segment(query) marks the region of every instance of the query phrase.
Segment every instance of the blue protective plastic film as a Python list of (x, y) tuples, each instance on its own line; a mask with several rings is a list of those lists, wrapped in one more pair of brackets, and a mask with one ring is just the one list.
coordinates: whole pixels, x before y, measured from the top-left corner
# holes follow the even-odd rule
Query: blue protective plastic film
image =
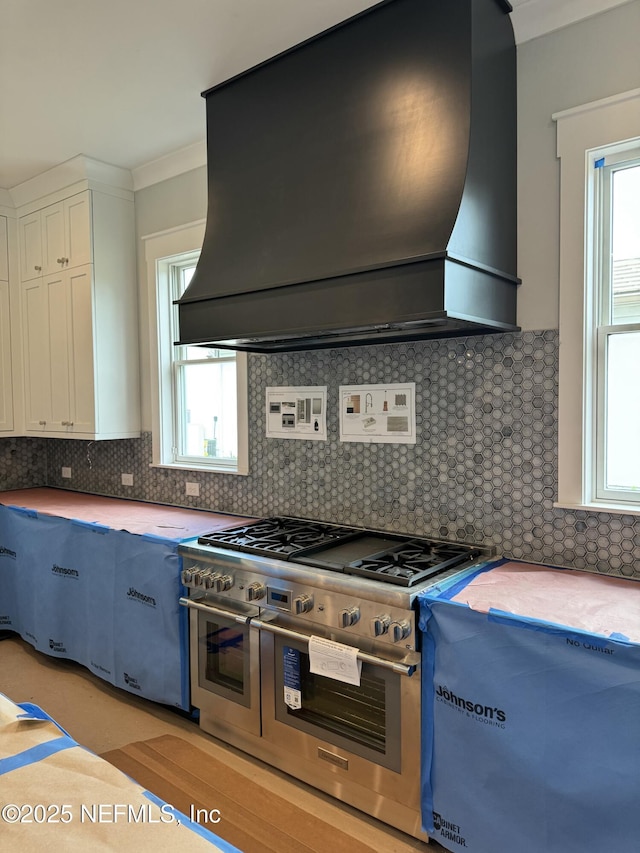
[(107, 528), (103, 525), (36, 514), (0, 505), (0, 629), (16, 631), (39, 651), (78, 662), (104, 680), (137, 695), (188, 711), (189, 705), (187, 622), (178, 602), (182, 589), (180, 578), (181, 559), (177, 552), (178, 540), (132, 534)]
[(637, 853), (640, 842), (640, 773), (640, 647), (624, 638), (606, 637), (497, 611), (485, 614), (448, 600), (453, 591), (425, 592), (420, 597), (423, 638), (423, 703), (422, 808), (424, 829), (447, 850), (476, 853), (583, 853), (607, 850), (623, 853)]

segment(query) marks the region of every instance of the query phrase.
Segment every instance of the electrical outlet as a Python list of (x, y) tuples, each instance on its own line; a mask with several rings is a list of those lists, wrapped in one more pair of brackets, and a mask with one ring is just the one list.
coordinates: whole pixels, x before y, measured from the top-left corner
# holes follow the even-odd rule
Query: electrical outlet
[(72, 471), (71, 467), (62, 467), (61, 472), (62, 479), (63, 478), (71, 478), (72, 476)]
[(122, 485), (127, 486), (133, 486), (133, 474), (127, 473), (121, 473), (121, 479)]
[(186, 496), (200, 496), (200, 487), (198, 483), (190, 482), (186, 482)]

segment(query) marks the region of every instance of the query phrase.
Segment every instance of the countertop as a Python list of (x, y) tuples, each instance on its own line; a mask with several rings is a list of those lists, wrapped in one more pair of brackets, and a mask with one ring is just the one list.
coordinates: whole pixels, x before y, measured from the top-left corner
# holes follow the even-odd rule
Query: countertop
[(119, 530), (124, 530), (137, 535), (149, 534), (172, 540), (181, 541), (214, 531), (237, 526), (257, 519), (250, 517), (192, 509), (96, 495), (59, 489), (42, 487), (0, 492), (0, 504), (33, 510), (42, 514), (100, 524)]

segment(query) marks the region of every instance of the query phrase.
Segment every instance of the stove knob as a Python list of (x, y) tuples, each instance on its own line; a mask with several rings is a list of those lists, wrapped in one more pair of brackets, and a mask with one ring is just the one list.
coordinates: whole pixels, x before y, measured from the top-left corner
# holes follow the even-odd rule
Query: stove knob
[(257, 582), (253, 582), (247, 587), (247, 591), (246, 596), (248, 601), (258, 600), (264, 597), (266, 593), (266, 587), (263, 583)]
[(182, 569), (181, 577), (181, 581), (184, 586), (188, 586), (192, 583), (193, 577), (193, 569), (189, 568)]
[(215, 586), (216, 580), (222, 576), (219, 572), (214, 572), (208, 571), (204, 577), (204, 585), (206, 589), (211, 589)]
[(391, 622), (390, 629), (393, 642), (399, 642), (409, 636), (411, 632), (411, 624), (406, 620), (400, 620), (392, 623)]
[(350, 607), (340, 611), (339, 616), (339, 627), (346, 628), (354, 625), (359, 621), (360, 615), (360, 609), (357, 607)]
[(216, 579), (216, 591), (221, 592), (229, 590), (233, 585), (233, 577), (229, 575), (222, 575)]
[(192, 581), (194, 586), (202, 586), (204, 577), (206, 573), (206, 571), (202, 569), (193, 571)]
[(302, 594), (295, 597), (293, 601), (293, 606), (295, 614), (298, 615), (309, 612), (313, 609), (313, 597), (306, 594)]
[(388, 632), (391, 622), (391, 617), (386, 613), (374, 618), (371, 623), (373, 635), (376, 637), (386, 634)]

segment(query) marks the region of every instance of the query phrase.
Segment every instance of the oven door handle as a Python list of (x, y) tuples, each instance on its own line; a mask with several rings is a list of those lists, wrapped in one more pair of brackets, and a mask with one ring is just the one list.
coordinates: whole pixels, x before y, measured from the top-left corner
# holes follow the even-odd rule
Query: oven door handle
[[(406, 664), (389, 660), (358, 650), (357, 659), (363, 662), (394, 671), (400, 675), (409, 676), (413, 675), (416, 669), (416, 665)], [(251, 618), (250, 623), (252, 626), (268, 632), (303, 642), (308, 644), (310, 639), (308, 635), (278, 625), (271, 622), (266, 622), (257, 618)]]
[(222, 617), (241, 624), (248, 624), (253, 617), (246, 614), (238, 614), (231, 611), (219, 608), (209, 604), (202, 604), (195, 600), (182, 597), (178, 600), (180, 605), (191, 609), (203, 611), (212, 615)]

